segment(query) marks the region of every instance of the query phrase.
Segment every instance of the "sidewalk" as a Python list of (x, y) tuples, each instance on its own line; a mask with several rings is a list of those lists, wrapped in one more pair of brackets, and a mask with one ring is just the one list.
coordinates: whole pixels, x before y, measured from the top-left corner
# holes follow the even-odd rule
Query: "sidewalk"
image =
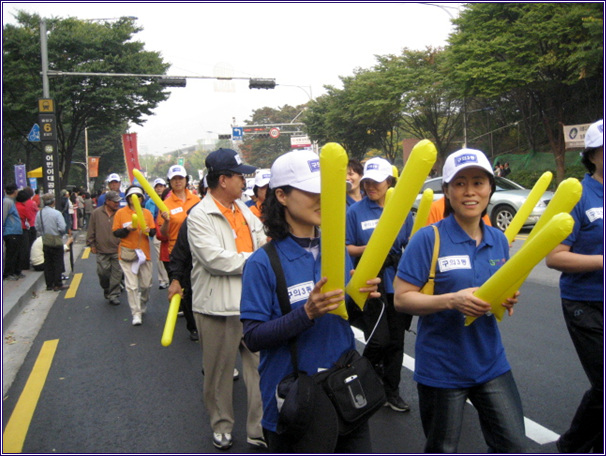
[[(4, 280), (2, 283), (3, 288), (2, 292), (3, 300), (2, 306), (3, 314), (2, 327), (3, 325), (3, 332), (10, 326), (16, 316), (28, 301), (38, 293), (40, 288), (45, 289), (45, 285), (44, 272), (31, 269), (22, 272), (26, 277), (17, 281)], [(74, 243), (72, 244), (74, 260), (74, 263), (80, 255), (85, 247), (86, 230), (74, 231)], [(66, 251), (64, 259), (66, 270), (64, 274), (72, 277), (72, 271), (70, 265), (70, 254)]]

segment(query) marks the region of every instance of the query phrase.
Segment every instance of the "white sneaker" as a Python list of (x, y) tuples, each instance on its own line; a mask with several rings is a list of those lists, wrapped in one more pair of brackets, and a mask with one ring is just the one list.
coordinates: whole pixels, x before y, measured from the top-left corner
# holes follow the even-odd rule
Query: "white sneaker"
[(134, 326), (138, 326), (142, 324), (142, 319), (140, 315), (135, 315), (134, 317), (133, 315), (132, 325)]

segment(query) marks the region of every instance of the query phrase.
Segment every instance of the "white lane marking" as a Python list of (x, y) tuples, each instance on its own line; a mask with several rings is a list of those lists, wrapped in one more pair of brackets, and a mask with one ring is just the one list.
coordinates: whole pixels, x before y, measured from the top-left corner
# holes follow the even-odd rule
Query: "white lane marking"
[[(542, 445), (554, 442), (559, 438), (559, 434), (556, 433), (525, 417), (524, 420), (525, 424), (526, 436), (537, 443)], [(403, 362), (403, 366), (414, 373), (415, 359), (405, 354)], [(365, 344), (365, 339), (362, 331), (356, 328), (352, 327), (355, 337), (360, 343)], [(472, 404), (468, 401), (467, 401), (470, 405)]]

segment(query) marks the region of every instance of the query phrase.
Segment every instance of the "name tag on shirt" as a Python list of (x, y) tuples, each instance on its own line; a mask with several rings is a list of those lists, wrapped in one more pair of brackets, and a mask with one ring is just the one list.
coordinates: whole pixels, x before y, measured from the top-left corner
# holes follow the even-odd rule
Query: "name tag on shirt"
[(596, 220), (603, 219), (603, 208), (601, 207), (597, 207), (595, 208), (591, 208), (586, 211), (586, 214), (588, 218), (590, 223), (595, 221)]
[(295, 302), (303, 300), (307, 300), (313, 289), (314, 285), (313, 281), (308, 281), (308, 282), (297, 284), (290, 287), (288, 289), (289, 300), (291, 304)]
[(132, 226), (132, 221), (127, 222), (123, 223), (123, 228), (127, 228)]
[(468, 255), (463, 255), (461, 256), (452, 256), (442, 257), (438, 258), (439, 270), (441, 272), (445, 272), (453, 270), (462, 269), (471, 269), (471, 263), (470, 259)]
[(179, 207), (172, 209), (170, 212), (171, 215), (174, 215), (183, 212), (183, 208), (182, 207)]
[(376, 227), (378, 223), (378, 219), (374, 219), (376, 220), (370, 220), (362, 222), (361, 221), (361, 226), (362, 230), (367, 230), (376, 228)]

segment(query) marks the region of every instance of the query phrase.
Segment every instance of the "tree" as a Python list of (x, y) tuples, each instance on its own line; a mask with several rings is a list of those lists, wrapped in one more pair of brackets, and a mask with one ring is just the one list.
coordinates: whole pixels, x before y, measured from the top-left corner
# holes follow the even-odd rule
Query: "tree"
[(464, 97), (479, 96), (495, 99), (508, 99), (514, 102), (525, 123), (532, 123), (534, 118), (539, 120), (555, 158), (558, 183), (565, 177), (565, 147), (562, 126), (568, 124), (589, 123), (603, 116), (603, 5), (598, 3), (475, 3), (469, 5), (454, 22), (458, 30), (450, 36), (449, 57), (450, 76)]
[[(55, 101), (59, 155), (60, 159), (59, 168), (63, 174), (63, 182), (67, 183), (75, 149), (81, 141), (85, 127), (97, 132), (110, 131), (115, 134), (114, 128), (120, 128), (123, 133), (128, 122), (142, 125), (144, 116), (152, 114), (152, 110), (161, 102), (168, 98), (169, 93), (152, 78), (138, 77), (71, 76), (67, 75), (50, 78), (50, 95)], [(97, 23), (73, 19), (52, 18), (46, 21), (48, 34), (49, 71), (98, 73), (165, 74), (169, 65), (163, 61), (158, 52), (145, 51), (143, 43), (133, 39), (134, 35), (143, 29), (136, 27), (132, 19), (122, 18), (114, 22)], [(37, 100), (41, 97), (39, 16), (18, 12), (16, 25), (6, 25), (3, 30), (3, 125), (4, 139), (25, 147), (27, 133), (37, 117)], [(124, 170), (122, 162), (111, 165)]]

